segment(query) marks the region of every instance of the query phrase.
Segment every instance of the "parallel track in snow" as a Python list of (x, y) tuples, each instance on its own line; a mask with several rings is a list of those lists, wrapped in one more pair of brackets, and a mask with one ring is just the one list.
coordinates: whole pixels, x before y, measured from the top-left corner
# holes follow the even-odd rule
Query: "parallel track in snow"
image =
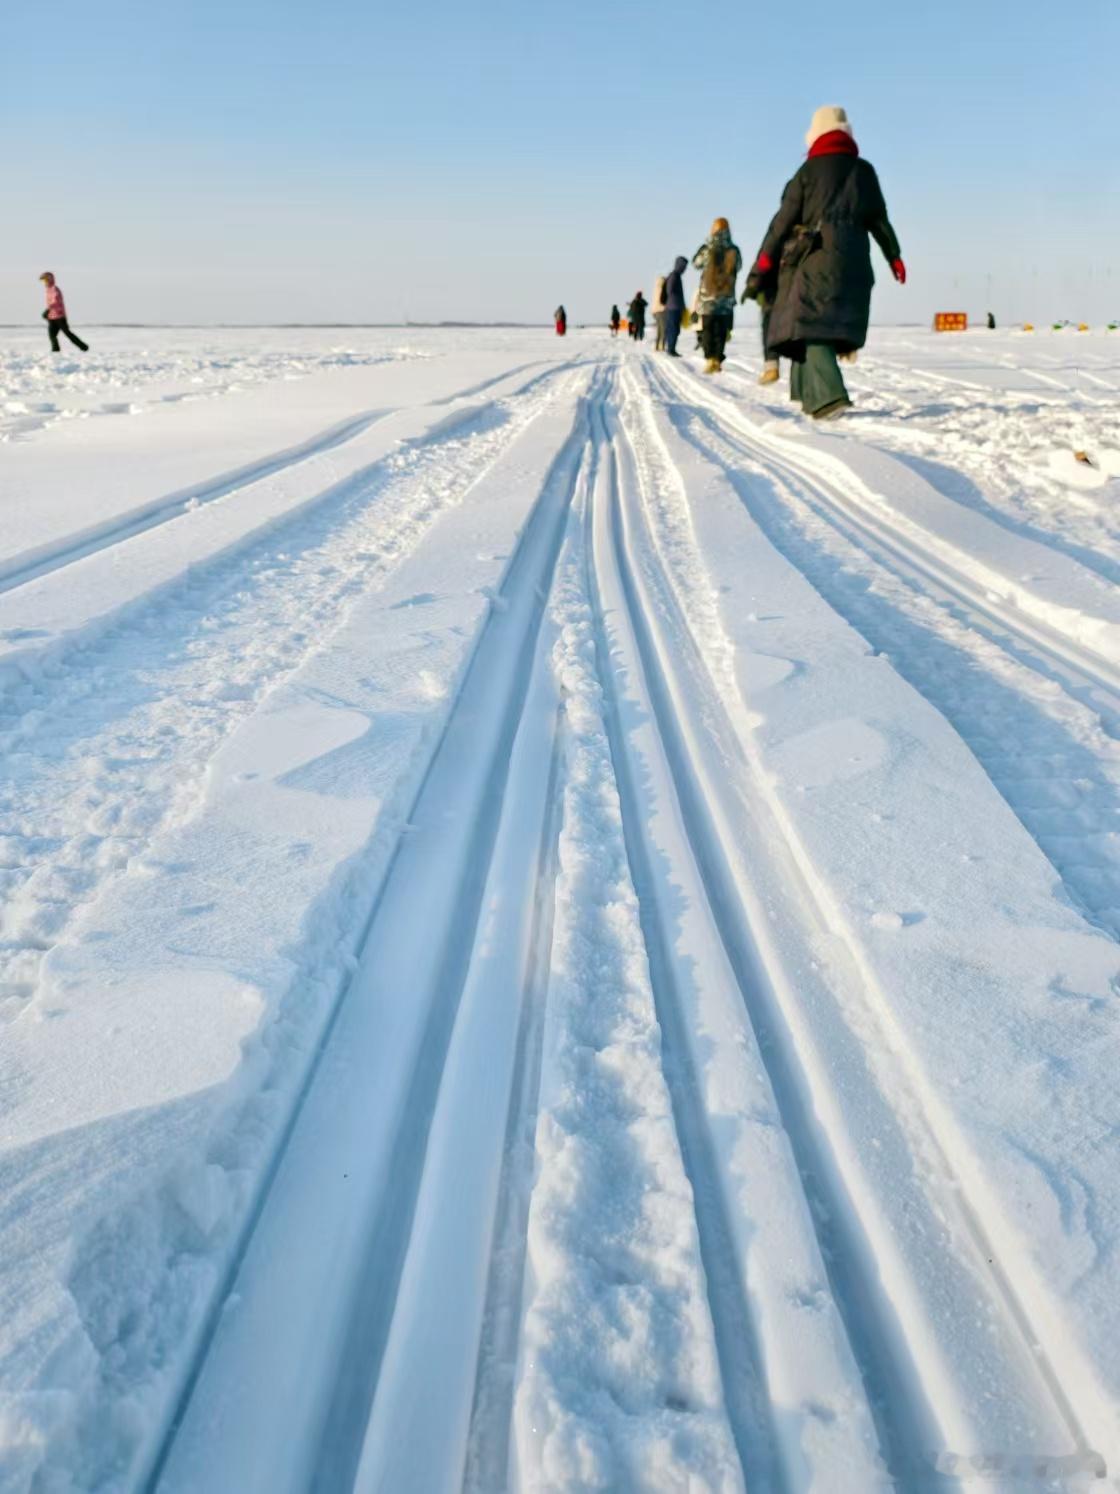
[(48, 547), (40, 547), (30, 556), (16, 556), (10, 561), (0, 561), (0, 595), (172, 521), (218, 499), (229, 497), (247, 487), (350, 442), (392, 411), (372, 411), (333, 426), (309, 440), (186, 490), (161, 497), (108, 525), (96, 527)]
[[(840, 994), (813, 977), (811, 939), (799, 964), (790, 962), (798, 931), (828, 922), (798, 871), (782, 826), (768, 815), (763, 794), (729, 787), (728, 763), (740, 766), (742, 784), (749, 785), (753, 771), (697, 651), (687, 646), (688, 629), (682, 615), (664, 632), (674, 610), (672, 590), (643, 535), (640, 505), (624, 483), (612, 520), (613, 541), (634, 632), (689, 839), (713, 916), (757, 1038), (806, 1193), (833, 1294), (861, 1373), (887, 1465), (898, 1487), (952, 1488), (974, 1465), (957, 1450), (981, 1448), (1001, 1469), (1005, 1488), (1029, 1487), (1040, 1466), (1056, 1473), (1102, 1467), (1028, 1311), (939, 1139), (937, 1125), (900, 1064), (884, 1088), (849, 1026), (853, 991)], [(988, 1325), (984, 1345), (962, 1348), (958, 1336), (980, 1319)], [(1003, 1403), (982, 1404), (985, 1377)], [(1035, 1455), (1013, 1456), (1007, 1448), (1032, 1445)], [(867, 991), (864, 1004), (876, 1021), (876, 997)], [(838, 1071), (848, 1074), (842, 1087), (831, 1077)]]
[[(154, 499), (107, 524), (94, 526), (51, 545), (37, 547), (31, 552), (0, 561), (0, 595), (62, 570), (86, 558), (109, 550), (179, 519), (188, 519), (192, 513), (217, 501), (233, 499), (256, 484), (350, 444), (377, 423), (399, 412), (391, 408), (370, 411), (332, 426), (316, 436), (190, 488)], [(539, 365), (529, 364), (431, 402), (433, 407), (448, 406), (483, 392)], [(507, 393), (506, 399), (526, 395), (539, 384), (571, 369), (574, 359), (547, 367)], [(348, 487), (370, 475), (360, 473), (346, 481)], [(476, 412), (467, 408), (462, 415), (466, 426)], [(328, 496), (334, 484), (329, 482), (323, 491)]]
[[(80, 648), (72, 666), (67, 652), (53, 662), (57, 678), (45, 702), (39, 679), (21, 680), (0, 691), (0, 752), (13, 755), (0, 808), (0, 833), (12, 837), (6, 871), (8, 918), (0, 943), (0, 996), (12, 998), (12, 1010), (34, 995), (41, 958), (64, 933), (64, 908), (48, 896), (45, 908), (34, 890), (59, 868), (79, 882), (82, 903), (99, 894), (169, 819), (186, 814), (202, 791), (208, 762), (264, 693), (275, 689), (340, 625), (359, 594), (383, 585), (444, 511), (459, 505), (549, 404), (557, 386), (549, 384), (484, 420), (476, 415), (381, 463), (334, 495), (247, 537), (234, 554), (215, 555), (182, 572), (156, 596), (144, 595), (123, 618)], [(90, 790), (96, 790), (96, 818), (91, 821)]]
[[(398, 1391), (414, 1414), (447, 1402), (432, 1385), (410, 1395), (406, 1365), (397, 1375), (399, 1294), (407, 1291), (417, 1252), (441, 1242), (424, 1227), (432, 1203), (424, 1179), (433, 1154), (487, 1122), (497, 1133), (462, 1159), (498, 1192), (503, 1138), (532, 1122), (508, 1104), (511, 1090), (531, 1108), (535, 1015), (519, 1016), (523, 985), (507, 979), (508, 1023), (493, 1035), (508, 1069), (469, 1115), (443, 1113), (458, 1073), (472, 1073), (453, 1063), (458, 1017), (488, 947), (537, 969), (544, 956), (548, 921), (533, 911), (549, 902), (553, 861), (545, 846), (555, 816), (557, 703), (538, 644), (569, 509), (585, 472), (586, 415), (556, 460), (511, 562), (500, 605), (489, 618), (361, 937), (358, 969), (336, 1004), (195, 1353), (190, 1371), (144, 1485), (153, 1492), (189, 1491), (200, 1451), (220, 1445), (222, 1465), (240, 1494), (374, 1487), (393, 1456), (446, 1457), (438, 1438), (454, 1428), (437, 1422), (435, 1438), (402, 1447), (396, 1425), (381, 1440), (375, 1413)], [(452, 1419), (469, 1420), (476, 1367), (468, 1336), (443, 1345)], [(253, 1357), (257, 1319), (287, 1372), (274, 1384), (243, 1389), (244, 1354)], [(482, 1255), (482, 1278), (451, 1309), (483, 1316), (488, 1258)], [(481, 1234), (469, 1221), (450, 1270), (468, 1268)], [(425, 1319), (423, 1298), (413, 1299), (416, 1332), (449, 1330), (446, 1311)], [(524, 809), (532, 800), (535, 833), (504, 817), (507, 803)], [(483, 1204), (484, 1188), (459, 1199), (468, 1216)], [(293, 1310), (278, 1326), (270, 1308), (286, 1300)], [(232, 1316), (223, 1309), (237, 1296), (248, 1297)], [(526, 903), (525, 880), (541, 884)], [(322, 1167), (325, 1135), (331, 1163)], [(264, 1281), (264, 1298), (248, 1296)]]
[[(1120, 740), (1120, 678), (1110, 663), (1052, 628), (988, 596), (976, 583), (920, 550), (885, 519), (868, 513), (786, 449), (791, 443), (758, 440), (722, 400), (697, 400), (694, 423), (686, 438), (709, 459), (726, 469), (745, 503), (769, 537), (871, 644), (889, 654), (898, 669), (960, 732), (1008, 804), (1047, 855), (1075, 903), (1112, 938), (1120, 938), (1120, 854), (1113, 847), (1114, 818), (1120, 803), (1120, 784), (1107, 754), (1095, 760), (1053, 707), (1033, 706), (1025, 692), (994, 672), (994, 658), (1038, 693), (1058, 689), (1090, 723), (1097, 719), (1105, 739)], [(946, 624), (898, 610), (898, 600), (845, 588), (834, 545), (812, 531), (813, 521), (856, 558), (857, 570), (902, 586), (924, 607), (944, 609)], [(1048, 831), (1046, 786), (1056, 761), (1063, 761), (1078, 796), (1078, 819), (1064, 840)], [(773, 490), (727, 465), (741, 456), (764, 475)]]
[[(761, 437), (725, 401), (692, 387), (699, 379), (689, 379), (688, 395), (719, 421), (721, 430), (746, 456), (766, 469), (797, 480), (826, 510), (839, 531), (871, 553), (886, 557), (891, 567), (913, 577), (928, 594), (943, 597), (968, 614), (973, 626), (1024, 662), (1064, 684), (1076, 697), (1090, 691), (1103, 698), (1097, 703), (1120, 724), (1120, 669), (1058, 628), (992, 597), (985, 588), (941, 557), (921, 548), (885, 515), (873, 515), (797, 453), (795, 443)], [(679, 381), (665, 381), (661, 387), (681, 392)]]
[(560, 777), (565, 736), (562, 711), (554, 739), (538, 864), (535, 870), (532, 926), (524, 975), (499, 1183), (480, 1329), (463, 1479), (464, 1494), (489, 1494), (508, 1485), (516, 1369), (518, 1360), (526, 1263), (526, 1235), (535, 1161), (535, 1136), (554, 923), (560, 825), (562, 813)]
[[(694, 799), (683, 779), (689, 759), (682, 749), (658, 649), (635, 578), (623, 530), (619, 441), (616, 421), (601, 420), (603, 482), (597, 488), (591, 522), (589, 588), (598, 619), (600, 671), (608, 697), (611, 746), (632, 873), (642, 912), (642, 925), (664, 1046), (677, 1130), (692, 1187), (726, 1401), (747, 1488), (790, 1488), (772, 1386), (767, 1384), (765, 1331), (756, 1316), (770, 1304), (752, 1300), (752, 1274), (757, 1278), (759, 1249), (748, 1242), (755, 1230), (763, 1235), (762, 1254), (769, 1251), (764, 1220), (747, 1216), (730, 1157), (738, 1145), (776, 1179), (767, 1181), (767, 1192), (786, 1193), (774, 1216), (812, 1233), (792, 1169), (766, 1160), (769, 1095), (754, 1096), (755, 1114), (723, 1122), (736, 1130), (735, 1143), (721, 1145), (703, 1099), (708, 1083), (697, 1038), (719, 1020), (736, 985), (735, 948), (707, 891), (706, 845), (697, 845), (699, 827)], [(732, 1015), (732, 1040), (763, 1064), (754, 1035)], [(677, 898), (695, 912), (691, 929), (674, 910)], [(831, 1363), (824, 1378), (843, 1378), (846, 1365)], [(854, 1423), (867, 1414), (857, 1399), (848, 1407)], [(780, 1275), (773, 1257), (762, 1265), (761, 1275)], [(874, 1479), (874, 1452), (859, 1472)], [(810, 1249), (807, 1266), (810, 1279), (817, 1264)], [(783, 1248), (803, 1255), (786, 1237)]]
[[(809, 882), (795, 835), (766, 786), (741, 716), (722, 696), (663, 562), (632, 434), (621, 417), (618, 373), (600, 370), (543, 486), (421, 782), (408, 827), (371, 899), (354, 976), (340, 995), (291, 1109), (143, 1480), (149, 1494), (198, 1494), (199, 1456), (215, 1457), (238, 1494), (296, 1494), (505, 1487), (512, 1476), (511, 1441), (525, 1268), (525, 1237), (556, 880), (565, 724), (549, 656), (549, 607), (562, 557), (581, 545), (610, 750), (678, 1140), (690, 1186), (724, 1402), (746, 1489), (792, 1494), (813, 1481), (848, 1491), (966, 1489), (987, 1465), (1008, 1492), (1099, 1463), (1028, 1308), (965, 1186), (868, 973), (841, 940)], [(268, 1373), (254, 1377), (263, 1341), (271, 1345)]]

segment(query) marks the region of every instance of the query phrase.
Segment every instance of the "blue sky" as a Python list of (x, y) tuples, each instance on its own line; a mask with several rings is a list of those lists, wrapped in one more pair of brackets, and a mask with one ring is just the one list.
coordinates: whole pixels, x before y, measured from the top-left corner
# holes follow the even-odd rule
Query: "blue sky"
[(118, 0), (54, 0), (48, 8), (9, 7), (0, 67), (0, 117), (9, 143), (0, 262), (0, 322), (32, 320), (39, 310), (39, 270), (57, 271), (74, 320), (226, 321), (544, 318), (562, 298), (574, 320), (595, 320), (700, 242), (713, 215), (725, 214), (749, 258), (801, 156), (809, 115), (823, 101), (846, 105), (865, 153), (878, 167), (912, 277), (905, 292), (879, 278), (876, 320), (924, 320), (936, 306), (984, 311), (989, 292), (1000, 319), (1120, 316), (1120, 173), (1115, 160), (1120, 0), (970, 0), (803, 0), (795, 7), (541, 0), (359, 4), (346, 0), (194, 0), (176, 7)]

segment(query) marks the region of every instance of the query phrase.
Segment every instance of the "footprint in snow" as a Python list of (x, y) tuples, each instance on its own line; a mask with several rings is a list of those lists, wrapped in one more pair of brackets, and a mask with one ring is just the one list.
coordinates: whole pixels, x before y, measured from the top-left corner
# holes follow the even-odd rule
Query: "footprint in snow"
[(399, 610), (433, 603), (438, 599), (435, 593), (424, 592), (402, 600), (392, 605), (389, 610)]
[(880, 910), (873, 913), (870, 920), (873, 927), (883, 930), (894, 931), (901, 930), (904, 925), (904, 921), (901, 914), (891, 911)]
[(905, 913), (887, 910), (878, 910), (871, 915), (871, 924), (876, 928), (888, 931), (897, 931), (903, 928), (912, 926), (923, 921), (926, 915), (917, 911)]

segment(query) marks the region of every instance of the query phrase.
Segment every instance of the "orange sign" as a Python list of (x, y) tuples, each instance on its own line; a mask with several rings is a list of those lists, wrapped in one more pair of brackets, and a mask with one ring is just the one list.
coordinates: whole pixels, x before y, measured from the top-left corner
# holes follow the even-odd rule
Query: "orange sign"
[(934, 331), (939, 332), (951, 332), (966, 331), (968, 327), (968, 318), (967, 313), (959, 312), (940, 312), (935, 314), (934, 323)]

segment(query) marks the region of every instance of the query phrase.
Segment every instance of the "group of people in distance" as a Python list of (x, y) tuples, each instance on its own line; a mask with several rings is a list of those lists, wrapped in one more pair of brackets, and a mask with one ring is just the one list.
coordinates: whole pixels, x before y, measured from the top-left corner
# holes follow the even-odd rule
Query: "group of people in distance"
[[(781, 357), (791, 360), (791, 395), (813, 419), (835, 418), (851, 407), (839, 360), (853, 360), (867, 338), (873, 275), (869, 239), (874, 238), (900, 285), (906, 282), (906, 269), (875, 170), (860, 154), (846, 110), (834, 105), (817, 109), (806, 137), (808, 156), (788, 184), (747, 276), (740, 302), (754, 300), (760, 308), (764, 362), (760, 383), (777, 382)], [(720, 372), (734, 320), (738, 278), (744, 263), (726, 218), (719, 217), (691, 262), (701, 277), (692, 310), (700, 325), (700, 341), (709, 375)], [(686, 306), (682, 278), (689, 262), (681, 255), (668, 275), (658, 278), (653, 300), (658, 349), (674, 358)], [(640, 291), (629, 306), (629, 332), (637, 341), (644, 338), (646, 300)], [(611, 311), (611, 333), (617, 335), (621, 319), (617, 305)]]
[[(836, 105), (817, 109), (806, 137), (808, 155), (787, 186), (746, 279), (741, 301), (753, 299), (761, 309), (764, 362), (760, 383), (777, 381), (781, 356), (791, 360), (791, 396), (814, 419), (833, 418), (851, 407), (839, 360), (853, 359), (866, 340), (874, 279), (869, 240), (874, 237), (899, 284), (906, 282), (906, 269), (875, 170), (860, 154), (846, 111)], [(719, 217), (690, 263), (701, 275), (693, 307), (709, 374), (719, 373), (733, 324), (742, 259), (726, 218)], [(687, 307), (683, 278), (690, 262), (678, 255), (670, 272), (658, 279), (653, 301), (658, 349), (674, 358)], [(60, 286), (50, 271), (40, 275), (46, 290), (45, 317), (52, 351), (58, 353), (60, 335), (83, 352), (89, 347), (70, 327)], [(628, 307), (629, 333), (637, 341), (644, 340), (647, 302), (640, 290)], [(568, 316), (562, 304), (554, 311), (556, 332), (565, 336)], [(609, 317), (612, 336), (617, 336), (623, 319), (616, 304)]]

